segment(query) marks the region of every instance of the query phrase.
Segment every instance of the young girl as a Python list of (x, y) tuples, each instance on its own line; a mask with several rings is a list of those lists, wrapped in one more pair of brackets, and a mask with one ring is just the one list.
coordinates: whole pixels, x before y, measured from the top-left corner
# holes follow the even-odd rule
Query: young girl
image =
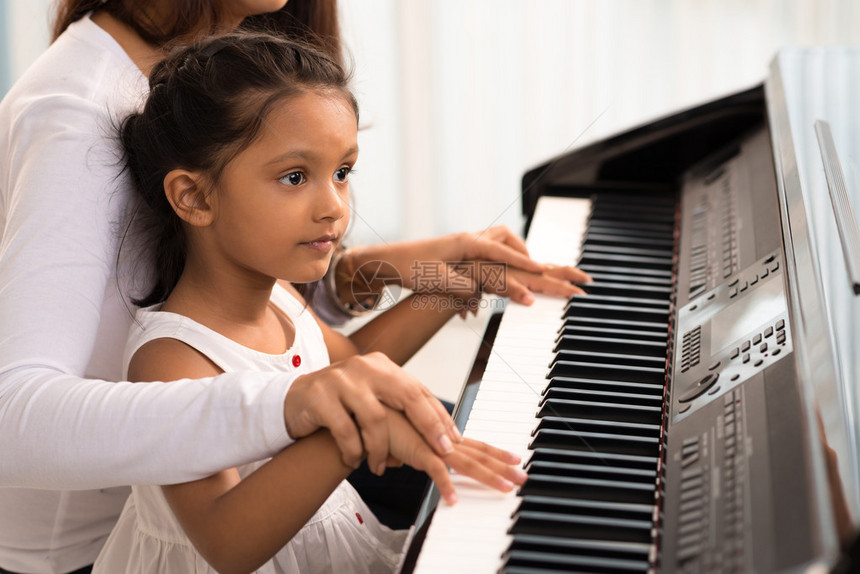
[[(357, 158), (357, 108), (340, 67), (327, 56), (311, 48), (266, 34), (231, 34), (178, 51), (156, 66), (150, 78), (150, 93), (142, 112), (130, 116), (121, 127), (127, 165), (141, 198), (136, 225), (158, 234), (148, 245), (154, 250), (157, 282), (143, 299), (126, 350), (128, 380), (144, 382), (209, 377), (226, 371), (273, 370), (306, 373), (321, 369), (338, 378), (351, 363), (330, 364), (356, 352), (355, 345), (318, 321), (291, 283), (310, 283), (323, 276), (348, 224), (348, 179)], [(324, 428), (265, 461), (256, 461), (184, 484), (134, 487), (117, 525), (94, 566), (94, 572), (275, 572), (377, 572), (394, 570), (400, 561), (406, 532), (383, 527), (344, 479), (353, 469), (345, 464), (330, 431)], [(505, 492), (526, 478), (513, 455), (468, 439), (453, 445), (451, 454), (439, 458), (400, 411), (384, 407), (373, 415), (386, 421), (389, 459), (369, 462), (380, 475), (387, 465), (405, 463), (428, 472), (451, 503), (453, 499), (445, 464)], [(364, 433), (365, 447), (379, 439)]]

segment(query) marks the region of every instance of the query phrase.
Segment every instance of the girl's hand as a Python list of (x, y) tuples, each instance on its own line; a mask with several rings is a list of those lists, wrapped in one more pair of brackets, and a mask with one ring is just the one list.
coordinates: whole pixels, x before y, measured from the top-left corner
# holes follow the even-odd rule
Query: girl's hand
[(528, 475), (519, 467), (520, 458), (511, 453), (472, 439), (465, 439), (455, 444), (452, 452), (440, 457), (431, 449), (405, 417), (398, 411), (388, 408), (387, 413), (389, 424), (390, 454), (389, 464), (395, 466), (402, 462), (427, 473), (435, 483), (444, 500), (451, 505), (458, 499), (447, 467), (497, 490), (507, 492), (524, 483)]
[(369, 468), (378, 474), (383, 472), (390, 453), (390, 432), (387, 415), (391, 409), (401, 412), (427, 445), (431, 445), (437, 456), (454, 453), (454, 445), (462, 441), (462, 437), (442, 404), (417, 380), (380, 352), (363, 355), (356, 355), (315, 372), (300, 376), (293, 383), (285, 398), (284, 417), (288, 433), (295, 439), (306, 436), (323, 427), (329, 429), (342, 453), (344, 463), (356, 468), (367, 454)]

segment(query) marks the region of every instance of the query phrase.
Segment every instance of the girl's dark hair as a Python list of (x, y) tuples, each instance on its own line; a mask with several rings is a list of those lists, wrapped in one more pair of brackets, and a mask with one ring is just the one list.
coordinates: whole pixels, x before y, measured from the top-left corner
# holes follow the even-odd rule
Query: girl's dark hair
[[(163, 17), (163, 21), (170, 22), (169, 27), (158, 26), (147, 12), (147, 0), (58, 0), (53, 26), (52, 35), (54, 40), (71, 24), (92, 11), (105, 10), (129, 26), (147, 42), (160, 46), (176, 41), (189, 41), (194, 33), (213, 34), (223, 20), (224, 0), (172, 0), (163, 4), (171, 9), (172, 13)], [(337, 0), (289, 0), (283, 8), (273, 13), (247, 17), (242, 24), (243, 29), (254, 31), (268, 31), (313, 44), (328, 53), (331, 58), (342, 65), (341, 40), (338, 22)]]
[(329, 93), (345, 99), (358, 116), (357, 102), (348, 88), (349, 77), (338, 63), (321, 51), (301, 43), (262, 33), (238, 32), (175, 50), (153, 69), (149, 82), (150, 92), (142, 110), (127, 117), (120, 126), (124, 165), (140, 198), (133, 210), (133, 228), (147, 239), (146, 248), (154, 258), (156, 281), (146, 296), (132, 302), (144, 307), (164, 301), (176, 285), (185, 263), (186, 239), (182, 223), (165, 196), (163, 181), (171, 170), (179, 168), (205, 173), (210, 184), (215, 187), (224, 168), (231, 160), (257, 138), (271, 108), (285, 99), (310, 91)]

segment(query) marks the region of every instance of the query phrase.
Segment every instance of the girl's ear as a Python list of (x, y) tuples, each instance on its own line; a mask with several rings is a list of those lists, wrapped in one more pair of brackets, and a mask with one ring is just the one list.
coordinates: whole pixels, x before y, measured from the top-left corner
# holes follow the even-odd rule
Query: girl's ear
[(200, 173), (181, 169), (174, 169), (165, 176), (163, 185), (166, 196), (176, 214), (183, 220), (191, 225), (199, 227), (209, 226), (214, 219), (214, 212), (210, 203), (207, 191), (209, 187)]

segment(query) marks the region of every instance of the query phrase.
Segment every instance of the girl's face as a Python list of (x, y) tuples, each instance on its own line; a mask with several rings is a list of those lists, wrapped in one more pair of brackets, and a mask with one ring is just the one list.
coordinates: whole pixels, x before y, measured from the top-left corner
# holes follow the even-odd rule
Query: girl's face
[(300, 283), (315, 281), (323, 276), (328, 267), (332, 253), (342, 238), (349, 219), (348, 176), (357, 159), (357, 119), (351, 106), (342, 95), (332, 92), (307, 91), (277, 104), (264, 120), (259, 138), (228, 164), (211, 199), (215, 220), (209, 229), (225, 264), (242, 273)]

